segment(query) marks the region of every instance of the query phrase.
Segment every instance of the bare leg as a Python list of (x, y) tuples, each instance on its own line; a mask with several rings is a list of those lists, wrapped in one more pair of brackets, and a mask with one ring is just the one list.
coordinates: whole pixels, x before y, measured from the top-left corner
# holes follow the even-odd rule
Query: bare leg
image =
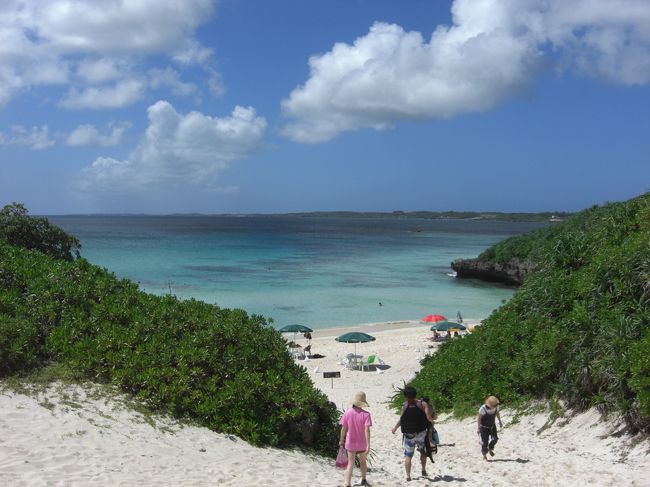
[(352, 473), (353, 471), (355, 459), (355, 452), (351, 451), (348, 451), (348, 465), (346, 469), (344, 474), (345, 484), (346, 486), (350, 486), (351, 484)]
[(407, 479), (410, 479), (411, 477), (410, 473), (411, 471), (411, 464), (412, 458), (407, 456), (405, 456), (405, 460), (404, 462), (406, 475)]
[(420, 452), (420, 457), (422, 469), (422, 475), (426, 475), (426, 466), (427, 458), (425, 452)]
[(363, 451), (365, 452), (359, 453), (360, 463), (360, 468), (362, 480), (366, 479), (367, 469), (367, 457), (368, 451)]

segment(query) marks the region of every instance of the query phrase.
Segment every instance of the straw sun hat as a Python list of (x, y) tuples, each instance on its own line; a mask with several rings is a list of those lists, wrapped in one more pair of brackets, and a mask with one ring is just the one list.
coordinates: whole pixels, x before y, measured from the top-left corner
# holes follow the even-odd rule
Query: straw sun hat
[(354, 399), (352, 403), (354, 406), (361, 407), (369, 407), (368, 403), (366, 401), (366, 396), (365, 392), (360, 391), (355, 394), (355, 395)]
[(499, 404), (499, 400), (494, 396), (489, 396), (485, 401), (485, 402), (490, 408), (494, 408), (495, 407)]

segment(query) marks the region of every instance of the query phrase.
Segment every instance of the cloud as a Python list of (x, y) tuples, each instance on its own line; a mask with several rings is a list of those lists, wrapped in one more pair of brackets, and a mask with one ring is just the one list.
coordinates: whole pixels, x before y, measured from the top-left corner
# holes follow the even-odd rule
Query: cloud
[(66, 143), (69, 146), (99, 146), (106, 147), (116, 145), (120, 143), (125, 131), (132, 125), (127, 122), (123, 122), (109, 127), (110, 131), (107, 135), (101, 135), (97, 129), (92, 125), (88, 124), (80, 125), (67, 136)]
[(455, 0), (452, 6), (453, 25), (437, 27), (426, 41), (419, 32), (408, 32), (395, 24), (375, 23), (366, 35), (357, 39), (353, 44), (337, 43), (329, 52), (309, 58), (310, 74), (308, 81), (293, 90), (282, 103), (282, 111), (289, 120), (283, 131), (284, 135), (298, 142), (312, 143), (328, 141), (342, 132), (371, 128), (382, 131), (403, 120), (445, 119), (465, 113), (485, 111), (528, 90), (538, 73), (554, 59), (559, 61), (561, 69), (604, 78), (610, 82), (625, 84), (645, 84), (650, 82), (650, 3), (644, 0), (615, 0), (608, 2), (549, 0)]
[(556, 0), (550, 4), (544, 16), (543, 33), (546, 39), (562, 53), (565, 68), (574, 70), (605, 79), (611, 82), (626, 85), (643, 85), (650, 82), (650, 3), (645, 0), (613, 0), (605, 2), (594, 2), (587, 0), (575, 0), (569, 3)]
[(193, 95), (198, 97), (200, 92), (198, 88), (195, 84), (181, 81), (179, 72), (169, 67), (165, 69), (154, 68), (149, 71), (150, 85), (154, 90), (163, 87), (168, 87), (175, 96), (189, 96)]
[(173, 53), (172, 57), (174, 61), (183, 66), (188, 66), (195, 65), (204, 66), (209, 63), (213, 54), (213, 50), (204, 46), (203, 46), (193, 39), (187, 39), (183, 46), (178, 49)]
[(212, 69), (208, 69), (209, 78), (208, 79), (208, 83), (209, 91), (216, 97), (220, 97), (225, 93), (225, 89), (223, 83), (221, 75), (217, 71)]
[(69, 91), (59, 103), (60, 106), (70, 109), (110, 109), (124, 107), (129, 105), (140, 99), (144, 96), (146, 86), (145, 82), (134, 79), (122, 80), (112, 85), (87, 88), (80, 91), (74, 88)]
[(84, 81), (92, 83), (104, 83), (114, 81), (122, 78), (123, 74), (126, 70), (119, 60), (103, 57), (98, 59), (88, 58), (82, 59), (77, 66), (77, 75)]
[[(212, 50), (204, 47), (194, 38), (194, 31), (214, 13), (213, 0), (151, 0), (127, 1), (101, 0), (90, 2), (83, 0), (6, 0), (0, 3), (0, 106), (19, 93), (38, 86), (68, 84), (70, 90), (60, 105), (67, 108), (110, 108), (123, 106), (141, 98), (142, 92), (134, 88), (144, 76), (148, 57), (163, 55), (183, 66), (194, 65), (214, 69), (211, 59)], [(105, 95), (114, 99), (104, 104), (91, 101), (91, 97)]]
[(211, 186), (216, 175), (229, 167), (231, 163), (249, 156), (257, 150), (265, 132), (267, 123), (264, 118), (256, 116), (254, 108), (236, 107), (228, 117), (221, 118), (211, 117), (195, 111), (185, 115), (178, 113), (167, 101), (159, 101), (148, 108), (149, 125), (143, 138), (126, 160), (118, 160), (106, 157), (100, 157), (84, 170), (80, 183), (82, 188), (89, 191), (118, 192), (130, 192), (188, 185)]
[(173, 0), (154, 0), (124, 1), (104, 0), (89, 2), (85, 0), (23, 0), (17, 4), (23, 6), (19, 15), (27, 26), (32, 27), (36, 42), (45, 42), (62, 52), (120, 54), (130, 54), (134, 52), (145, 54), (154, 54), (185, 46), (188, 38), (196, 27), (212, 15), (213, 7), (211, 0), (188, 0), (181, 2)]
[(0, 131), (0, 145), (13, 145), (26, 146), (35, 150), (40, 150), (48, 148), (54, 145), (56, 143), (49, 138), (49, 129), (47, 125), (37, 126), (33, 126), (30, 130), (20, 125), (11, 126), (11, 134), (6, 135)]

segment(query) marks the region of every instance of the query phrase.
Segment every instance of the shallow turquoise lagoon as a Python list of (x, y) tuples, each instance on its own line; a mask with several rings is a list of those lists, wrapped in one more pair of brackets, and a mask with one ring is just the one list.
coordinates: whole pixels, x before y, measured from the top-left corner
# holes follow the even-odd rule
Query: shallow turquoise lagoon
[(465, 318), (484, 318), (512, 295), (513, 289), (450, 277), (450, 263), (453, 259), (476, 256), (490, 245), (508, 236), (538, 228), (540, 224), (501, 222), (383, 218), (379, 219), (271, 216), (58, 216), (49, 218), (82, 241), (82, 256), (93, 263), (107, 268), (118, 276), (139, 282), (143, 290), (158, 294), (171, 293), (181, 298), (194, 298), (225, 307), (236, 307), (272, 319), (276, 326), (299, 323), (318, 328), (401, 320), (415, 320), (434, 311), (454, 318), (459, 310)]

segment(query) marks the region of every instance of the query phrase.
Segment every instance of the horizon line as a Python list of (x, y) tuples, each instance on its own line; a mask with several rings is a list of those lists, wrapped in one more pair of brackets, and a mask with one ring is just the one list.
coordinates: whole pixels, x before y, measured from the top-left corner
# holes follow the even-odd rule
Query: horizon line
[(33, 216), (53, 217), (62, 216), (177, 216), (211, 216), (234, 217), (265, 216), (316, 216), (321, 215), (325, 216), (334, 214), (356, 216), (354, 215), (387, 216), (416, 216), (420, 214), (442, 215), (447, 214), (470, 214), (487, 217), (495, 215), (557, 215), (564, 216), (573, 214), (578, 212), (563, 210), (526, 211), (452, 210), (398, 210), (382, 211), (370, 210), (366, 211), (358, 210), (315, 210), (313, 211), (261, 212), (228, 212), (222, 213), (200, 212), (175, 212), (165, 213), (129, 212), (99, 212), (77, 213), (62, 213), (34, 214)]

